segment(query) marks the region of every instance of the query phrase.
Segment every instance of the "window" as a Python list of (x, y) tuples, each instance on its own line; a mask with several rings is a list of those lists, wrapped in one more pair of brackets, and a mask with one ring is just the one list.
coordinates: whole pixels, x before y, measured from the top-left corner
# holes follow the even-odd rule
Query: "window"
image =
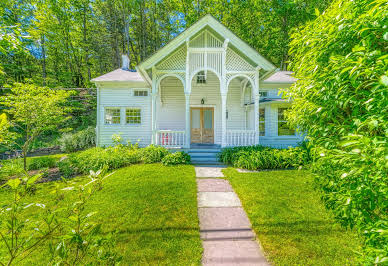
[(197, 78), (197, 84), (205, 84), (206, 82), (206, 75), (204, 71), (200, 71), (199, 73), (198, 71)]
[(261, 136), (265, 136), (265, 108), (260, 108), (259, 111), (259, 135)]
[(289, 126), (285, 117), (285, 110), (286, 112), (288, 108), (278, 108), (278, 136), (286, 136), (295, 135), (295, 130), (289, 127)]
[(126, 108), (126, 123), (129, 124), (141, 124), (141, 109), (137, 108)]
[(146, 90), (135, 90), (134, 92), (134, 96), (144, 96), (142, 97), (148, 96), (148, 91)]
[(267, 97), (268, 96), (268, 92), (266, 91), (260, 91), (259, 94), (260, 97)]
[(108, 107), (110, 108), (105, 108), (105, 124), (120, 124), (120, 108), (116, 108)]

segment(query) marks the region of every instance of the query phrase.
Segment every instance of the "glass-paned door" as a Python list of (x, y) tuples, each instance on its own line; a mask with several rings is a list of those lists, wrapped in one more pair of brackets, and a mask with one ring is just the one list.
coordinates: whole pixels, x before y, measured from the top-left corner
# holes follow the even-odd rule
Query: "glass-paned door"
[(210, 107), (192, 107), (191, 110), (191, 143), (214, 143), (214, 108)]

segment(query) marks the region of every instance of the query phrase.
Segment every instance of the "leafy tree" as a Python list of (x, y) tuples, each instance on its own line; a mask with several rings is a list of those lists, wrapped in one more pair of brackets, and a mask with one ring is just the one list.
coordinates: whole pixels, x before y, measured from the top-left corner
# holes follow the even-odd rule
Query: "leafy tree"
[(313, 170), (324, 201), (327, 207), (333, 210), (336, 218), (345, 226), (355, 227), (365, 239), (364, 264), (383, 264), (388, 262), (388, 166), (387, 162), (388, 116), (388, 73), (387, 69), (388, 59), (387, 47), (388, 35), (386, 26), (388, 22), (388, 7), (385, 0), (373, 0), (345, 1), (337, 0), (322, 14), (314, 21), (309, 23), (293, 34), (290, 53), (293, 57), (292, 68), (299, 81), (288, 91), (283, 92), (295, 100), (292, 109), (288, 116), (293, 124), (307, 133), (316, 156)]
[(10, 93), (0, 97), (0, 103), (7, 107), (4, 111), (10, 115), (10, 122), (15, 129), (15, 133), (20, 137), (21, 141), (15, 141), (14, 143), (21, 149), (24, 160), (24, 169), (27, 170), (26, 159), (28, 153), (31, 147), (32, 142), (39, 136), (46, 131), (54, 129), (63, 123), (66, 119), (66, 115), (70, 110), (65, 105), (66, 99), (70, 96), (70, 92), (61, 90), (54, 90), (29, 84), (17, 84), (12, 88)]

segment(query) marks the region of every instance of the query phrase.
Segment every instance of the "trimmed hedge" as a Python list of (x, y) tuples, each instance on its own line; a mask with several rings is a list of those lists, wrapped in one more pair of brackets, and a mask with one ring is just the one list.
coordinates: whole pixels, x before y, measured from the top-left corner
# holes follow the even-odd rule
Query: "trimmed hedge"
[(219, 156), (220, 161), (227, 164), (232, 165), (235, 167), (252, 170), (269, 169), (282, 169), (298, 167), (308, 164), (310, 160), (310, 158), (308, 150), (302, 147), (298, 147), (285, 149), (277, 149), (261, 146), (248, 146), (244, 147), (227, 148), (223, 149)]

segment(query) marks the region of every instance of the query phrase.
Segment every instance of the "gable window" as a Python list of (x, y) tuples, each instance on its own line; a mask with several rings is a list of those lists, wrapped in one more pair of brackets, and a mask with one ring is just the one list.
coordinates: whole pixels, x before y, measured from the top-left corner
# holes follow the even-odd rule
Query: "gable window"
[(206, 84), (206, 75), (204, 71), (200, 71), (199, 73), (198, 71), (197, 78), (197, 84)]
[(141, 124), (141, 109), (139, 108), (126, 108), (126, 123), (129, 124)]
[(265, 136), (265, 108), (260, 108), (259, 111), (259, 135), (261, 136)]
[(141, 96), (145, 97), (148, 96), (148, 90), (134, 90), (134, 96), (138, 96), (142, 97)]
[(287, 121), (285, 117), (285, 112), (286, 112), (288, 108), (278, 108), (278, 136), (288, 136), (295, 135), (295, 129), (291, 128), (290, 127), (287, 123)]
[(106, 107), (105, 110), (105, 124), (120, 124), (121, 119), (120, 116), (120, 108), (108, 107)]

